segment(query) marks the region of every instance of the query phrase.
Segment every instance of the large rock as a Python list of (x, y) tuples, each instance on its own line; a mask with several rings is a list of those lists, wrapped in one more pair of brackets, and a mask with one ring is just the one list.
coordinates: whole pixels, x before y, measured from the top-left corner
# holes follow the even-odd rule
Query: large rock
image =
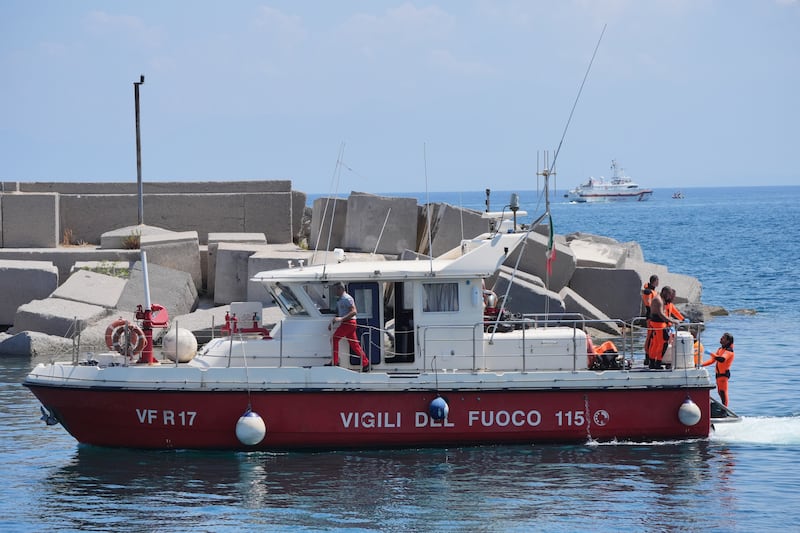
[[(433, 208), (431, 215), (432, 220), (431, 229), (432, 244), (431, 248), (434, 258), (460, 245), (461, 241), (465, 239), (471, 239), (489, 231), (489, 220), (482, 218), (481, 213), (473, 210), (455, 207), (445, 203), (431, 204)], [(427, 230), (428, 205), (420, 207), (420, 219), (419, 226), (422, 230), (420, 252), (428, 253), (427, 243), (429, 236)]]
[(2, 231), (3, 235), (3, 247), (12, 248), (45, 248), (56, 247), (60, 241), (59, 228), (59, 213), (60, 199), (58, 193), (42, 193), (38, 194), (30, 193), (0, 193), (0, 211), (3, 215)]
[(589, 327), (617, 336), (621, 334), (618, 324), (604, 313), (584, 298), (568, 287), (565, 287), (558, 293), (564, 303), (566, 312), (571, 313), (579, 314), (590, 322), (586, 324)]
[(502, 301), (502, 307), (513, 313), (536, 313), (563, 314), (565, 310), (565, 305), (558, 294), (545, 288), (540, 285), (540, 280), (532, 279), (530, 275), (519, 272), (512, 278), (512, 269), (501, 267), (497, 274), (492, 289), (501, 300), (508, 293), (508, 298)]
[[(198, 294), (192, 277), (189, 273), (153, 264), (148, 264), (148, 269), (151, 303), (156, 303), (165, 307), (171, 316), (186, 314), (194, 310), (198, 303)], [(141, 262), (136, 262), (131, 269), (130, 277), (116, 306), (120, 310), (132, 312), (136, 310), (137, 306), (145, 304), (143, 275)]]
[(623, 264), (627, 256), (627, 249), (618, 243), (612, 243), (598, 242), (592, 239), (582, 238), (578, 238), (568, 241), (569, 245), (575, 257), (577, 267), (618, 268)]
[(14, 320), (14, 325), (8, 332), (15, 333), (25, 331), (34, 331), (64, 337), (70, 337), (75, 334), (76, 330), (109, 314), (109, 310), (104, 307), (52, 297), (41, 300), (35, 300), (21, 306), (18, 310)]
[(47, 298), (58, 286), (59, 278), (58, 269), (51, 262), (36, 261), (0, 260), (0, 325), (12, 325), (19, 306), (36, 299)]
[(59, 287), (52, 293), (53, 297), (110, 308), (116, 307), (118, 301), (128, 280), (87, 270), (77, 270)]
[(33, 331), (23, 331), (14, 335), (0, 334), (0, 356), (50, 357), (54, 360), (70, 360), (72, 356), (72, 340), (66, 338)]
[(406, 249), (416, 249), (417, 235), (417, 201), (413, 198), (391, 198), (353, 192), (348, 199), (347, 208), (347, 218), (343, 246), (347, 250), (388, 254), (399, 254)]
[(643, 283), (639, 274), (635, 270), (582, 267), (576, 269), (568, 286), (609, 317), (626, 321), (641, 315), (641, 290)]
[(530, 273), (546, 281), (547, 287), (553, 291), (558, 291), (568, 284), (576, 268), (576, 259), (570, 247), (563, 242), (563, 238), (554, 238), (555, 256), (551, 263), (552, 273), (548, 273), (547, 266), (547, 249), (549, 240), (548, 236), (535, 232), (531, 232), (524, 243), (520, 244), (509, 256), (504, 265), (514, 267), (520, 254), (523, 255), (519, 261), (519, 270)]
[(206, 265), (206, 288), (208, 293), (212, 295), (215, 293), (216, 273), (216, 261), (217, 251), (220, 243), (231, 243), (251, 245), (253, 244), (262, 245), (267, 245), (266, 235), (262, 233), (254, 233), (216, 232), (208, 234), (207, 258)]
[(186, 231), (161, 234), (142, 235), (140, 242), (141, 250), (146, 252), (149, 264), (161, 266), (189, 273), (197, 291), (202, 287), (202, 271), (200, 261), (199, 239), (197, 231)]
[(654, 274), (659, 275), (659, 290), (665, 286), (669, 286), (676, 290), (676, 294), (675, 303), (700, 303), (702, 296), (702, 285), (697, 278), (691, 276), (669, 272), (667, 268), (663, 265), (639, 261), (633, 259), (629, 259), (625, 262), (624, 269), (633, 270), (637, 272), (642, 280), (641, 286)]
[(322, 197), (316, 199), (313, 204), (313, 211), (309, 239), (309, 248), (313, 250), (331, 250), (343, 247), (347, 219), (348, 203), (346, 199), (331, 197)]
[[(267, 244), (254, 244), (221, 242), (216, 244), (214, 253), (216, 257), (214, 271), (208, 274), (214, 277), (214, 304), (229, 304), (235, 301), (242, 301), (247, 299), (249, 275), (249, 259), (254, 254), (266, 252), (270, 249)], [(286, 267), (287, 263), (283, 262), (282, 267)]]

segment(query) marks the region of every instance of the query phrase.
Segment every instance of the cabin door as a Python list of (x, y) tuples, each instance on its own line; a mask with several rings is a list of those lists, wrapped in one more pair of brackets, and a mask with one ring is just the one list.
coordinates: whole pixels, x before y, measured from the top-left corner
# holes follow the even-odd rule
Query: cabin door
[[(382, 310), (380, 288), (378, 282), (348, 282), (349, 292), (355, 301), (357, 309), (357, 334), (362, 347), (370, 360), (371, 364), (381, 364), (381, 349), (383, 344), (382, 333)], [(351, 365), (361, 365), (360, 358), (351, 354)]]

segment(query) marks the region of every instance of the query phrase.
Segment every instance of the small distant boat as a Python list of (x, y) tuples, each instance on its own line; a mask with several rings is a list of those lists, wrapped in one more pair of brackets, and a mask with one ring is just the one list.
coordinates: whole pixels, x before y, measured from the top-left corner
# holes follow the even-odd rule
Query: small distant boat
[(598, 178), (590, 177), (588, 181), (568, 191), (564, 196), (571, 202), (583, 203), (588, 202), (622, 201), (626, 200), (639, 201), (649, 200), (653, 193), (652, 189), (643, 189), (629, 177), (624, 174), (624, 170), (619, 167), (616, 160), (612, 160), (611, 165), (612, 177), (608, 182), (602, 177)]
[(677, 191), (672, 195), (672, 199), (684, 199), (684, 195), (681, 191)]

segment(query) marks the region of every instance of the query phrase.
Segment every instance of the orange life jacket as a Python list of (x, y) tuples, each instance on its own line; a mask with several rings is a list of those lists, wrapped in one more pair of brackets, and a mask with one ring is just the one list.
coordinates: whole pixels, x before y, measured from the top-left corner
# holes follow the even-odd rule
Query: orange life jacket
[(734, 349), (732, 343), (727, 349), (723, 347), (718, 348), (714, 355), (712, 355), (710, 359), (702, 363), (702, 366), (709, 366), (712, 364), (716, 363), (716, 379), (725, 378), (730, 378), (730, 368), (734, 359)]
[(649, 317), (649, 311), (651, 303), (654, 298), (656, 294), (655, 288), (650, 286), (649, 282), (644, 285), (642, 292), (642, 301), (646, 311), (645, 317)]

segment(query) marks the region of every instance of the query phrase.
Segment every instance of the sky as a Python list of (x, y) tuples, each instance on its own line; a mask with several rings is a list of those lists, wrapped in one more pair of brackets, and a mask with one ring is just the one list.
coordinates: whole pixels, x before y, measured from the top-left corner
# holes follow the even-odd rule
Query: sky
[(140, 95), (142, 181), (291, 180), (293, 189), (308, 193), (533, 190), (547, 150), (551, 164), (556, 152), (556, 186), (571, 187), (591, 176), (607, 175), (613, 158), (643, 187), (800, 185), (800, 0), (626, 0), (252, 1), (78, 1), (0, 0), (0, 181), (137, 181), (134, 84), (144, 74)]

